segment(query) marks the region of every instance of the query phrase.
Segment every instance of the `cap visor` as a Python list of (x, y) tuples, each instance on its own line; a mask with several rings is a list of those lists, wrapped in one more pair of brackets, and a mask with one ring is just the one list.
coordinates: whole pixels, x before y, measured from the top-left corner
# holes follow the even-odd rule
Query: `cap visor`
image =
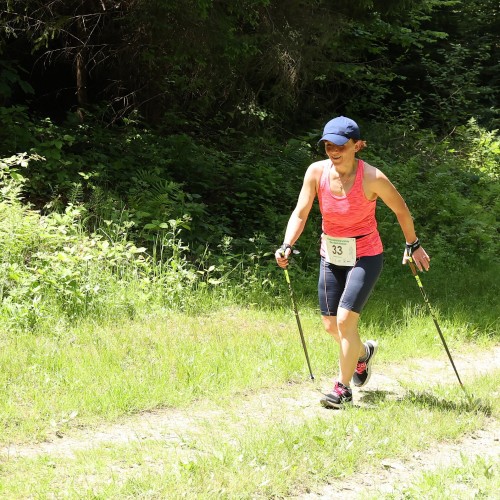
[(339, 146), (341, 146), (345, 144), (349, 141), (349, 138), (342, 136), (334, 134), (325, 134), (320, 140), (319, 142), (326, 141), (332, 142), (333, 143)]

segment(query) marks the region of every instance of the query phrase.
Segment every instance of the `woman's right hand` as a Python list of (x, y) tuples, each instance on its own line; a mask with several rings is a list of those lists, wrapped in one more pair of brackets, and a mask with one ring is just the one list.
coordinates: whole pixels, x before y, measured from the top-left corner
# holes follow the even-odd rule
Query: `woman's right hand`
[(288, 266), (289, 262), (289, 257), (292, 253), (292, 249), (291, 245), (283, 243), (280, 248), (276, 250), (275, 254), (275, 258), (278, 265), (280, 267), (284, 269)]

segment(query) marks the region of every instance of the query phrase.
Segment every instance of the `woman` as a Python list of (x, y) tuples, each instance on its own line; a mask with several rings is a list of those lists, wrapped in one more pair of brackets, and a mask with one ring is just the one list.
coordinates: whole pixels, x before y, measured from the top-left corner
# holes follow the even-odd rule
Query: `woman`
[(354, 386), (361, 387), (367, 383), (371, 374), (371, 364), (377, 351), (377, 343), (372, 340), (362, 343), (358, 331), (359, 318), (381, 272), (383, 264), (383, 247), (377, 228), (375, 213), (377, 197), (381, 199), (395, 214), (406, 240), (403, 264), (407, 262), (410, 255), (420, 271), (429, 269), (430, 259), (418, 240), (411, 215), (405, 202), (388, 178), (379, 170), (355, 156), (366, 144), (361, 138), (358, 125), (350, 118), (339, 116), (325, 124), (322, 139), (328, 159), (312, 163), (306, 172), (296, 207), (292, 213), (287, 226), (283, 244), (274, 254), (279, 267), (286, 268), (293, 246), (302, 233), (315, 197), (318, 197), (322, 219), (322, 230), (318, 290), (323, 326), (339, 345), (340, 373), (332, 391), (321, 400), (322, 405), (329, 408), (342, 408), (344, 404), (352, 402), (351, 378)]

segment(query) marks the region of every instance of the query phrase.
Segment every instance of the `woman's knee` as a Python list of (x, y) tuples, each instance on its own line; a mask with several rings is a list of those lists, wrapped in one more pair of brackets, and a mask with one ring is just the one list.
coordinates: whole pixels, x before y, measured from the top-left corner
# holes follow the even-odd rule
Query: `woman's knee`
[(335, 316), (322, 316), (322, 320), (325, 330), (333, 337), (338, 340), (339, 336), (339, 334), (337, 324), (337, 317)]
[(359, 314), (353, 311), (347, 310), (348, 309), (339, 308), (337, 318), (337, 331), (341, 337), (346, 337), (350, 335), (355, 333), (357, 334), (359, 318)]

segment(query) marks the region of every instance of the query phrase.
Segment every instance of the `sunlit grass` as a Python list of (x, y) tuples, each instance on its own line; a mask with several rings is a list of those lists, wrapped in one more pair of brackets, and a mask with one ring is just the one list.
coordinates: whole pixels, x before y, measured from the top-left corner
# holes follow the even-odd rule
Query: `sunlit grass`
[[(469, 409), (462, 402), (460, 393), (450, 389), (433, 403), (408, 398), (398, 401), (381, 401), (372, 409), (355, 407), (339, 412), (318, 409), (314, 414), (295, 409), (295, 418), (291, 422), (284, 407), (266, 416), (258, 414), (242, 415), (236, 402), (225, 404), (226, 412), (218, 418), (208, 418), (183, 436), (182, 442), (158, 439), (137, 441), (126, 445), (108, 444), (89, 451), (77, 451), (74, 458), (42, 456), (7, 460), (2, 463), (3, 486), (0, 492), (9, 497), (47, 496), (64, 491), (70, 499), (91, 496), (100, 498), (137, 496), (153, 498), (257, 498), (284, 497), (305, 492), (318, 485), (351, 476), (358, 471), (377, 466), (383, 459), (409, 457), (412, 452), (427, 450), (440, 442), (453, 440), (484, 425), (486, 414)], [(490, 401), (498, 414), (499, 398), (490, 398), (495, 382), (490, 377), (475, 380), (476, 396)], [(488, 483), (482, 487), (492, 491), (493, 485)]]
[[(3, 429), (3, 440), (37, 441), (56, 428), (89, 423), (95, 420), (111, 420), (125, 414), (160, 407), (183, 407), (200, 398), (228, 398), (236, 392), (275, 386), (286, 382), (308, 380), (309, 376), (294, 315), (291, 310), (261, 310), (231, 306), (194, 316), (183, 313), (173, 313), (117, 322), (85, 323), (46, 335), (11, 332), (2, 337), (0, 384), (5, 388), (0, 395), (0, 419)], [(401, 312), (401, 320), (381, 332), (370, 314), (360, 328), (363, 339), (376, 338), (380, 344), (379, 362), (401, 362), (412, 357), (443, 356), (444, 350), (431, 319), (420, 306), (408, 303)], [(316, 310), (302, 305), (300, 315), (313, 372), (318, 377), (333, 377), (337, 372), (338, 349), (323, 329)], [(449, 347), (454, 353), (477, 348), (450, 336)], [(444, 322), (443, 330), (446, 336), (451, 328)]]
[[(205, 420), (196, 434), (184, 433), (181, 443), (149, 438), (124, 445), (111, 443), (68, 457), (36, 455), (31, 458), (0, 458), (0, 495), (8, 498), (57, 497), (64, 491), (67, 497), (222, 498), (285, 497), (354, 473), (387, 457), (405, 457), (413, 450), (423, 450), (442, 441), (454, 440), (484, 425), (487, 417), (498, 418), (498, 396), (493, 376), (466, 382), (469, 389), (482, 400), (479, 408), (470, 407), (457, 383), (427, 388), (425, 373), (403, 384), (404, 396), (392, 400), (379, 391), (369, 407), (355, 407), (343, 412), (329, 412), (318, 406), (319, 390), (337, 374), (338, 349), (322, 328), (312, 281), (300, 280), (297, 272), (290, 271), (315, 380), (311, 382), (284, 279), (276, 288), (276, 300), (266, 291), (261, 302), (254, 283), (251, 300), (242, 300), (245, 282), (233, 291), (229, 285), (180, 293), (176, 308), (146, 293), (132, 277), (125, 291), (117, 281), (93, 313), (69, 323), (62, 309), (42, 310), (46, 316), (31, 329), (5, 330), (0, 337), (0, 418), (2, 446), (33, 445), (51, 436), (70, 436), (73, 431), (124, 421), (125, 417), (158, 408), (181, 409), (187, 416), (201, 405), (215, 405), (221, 417)], [(411, 365), (413, 357), (445, 358), (442, 342), (413, 281), (391, 276), (383, 279), (364, 311), (360, 325), (361, 337), (379, 340), (378, 368)], [(498, 341), (497, 311), (483, 304), (496, 298), (495, 284), (470, 298), (462, 287), (453, 298), (448, 284), (442, 286), (438, 276), (425, 282), (452, 354), (491, 349)], [(311, 401), (312, 411), (288, 408), (283, 401), (271, 402), (272, 412), (250, 411), (242, 416), (241, 406), (246, 395), (266, 392), (289, 395), (306, 387), (315, 393)], [(149, 306), (148, 297), (157, 299)]]
[(388, 495), (382, 498), (395, 498), (437, 500), (445, 498), (451, 498), (459, 500), (468, 500), (472, 498), (497, 498), (500, 490), (500, 461), (498, 457), (484, 457), (478, 456), (470, 458), (460, 454), (461, 463), (457, 466), (441, 468), (431, 472), (426, 472), (414, 481), (410, 487), (405, 488), (394, 495)]
[[(157, 407), (184, 406), (201, 397), (223, 398), (241, 389), (256, 389), (288, 381), (304, 379), (304, 358), (294, 318), (287, 313), (269, 313), (231, 308), (197, 317), (190, 317), (184, 314), (172, 314), (138, 322), (123, 322), (118, 325), (84, 323), (54, 337), (25, 334), (12, 334), (4, 338), (0, 359), (3, 368), (0, 377), (4, 390), (0, 396), (0, 413), (3, 429), (3, 440), (17, 439), (30, 440), (43, 439), (52, 421), (60, 422), (76, 411), (79, 417), (66, 425), (100, 419), (112, 419), (124, 414)], [(303, 319), (311, 351), (315, 352), (315, 369), (323, 372), (332, 360), (322, 353), (330, 348), (329, 339), (317, 331), (314, 319), (304, 314)]]

